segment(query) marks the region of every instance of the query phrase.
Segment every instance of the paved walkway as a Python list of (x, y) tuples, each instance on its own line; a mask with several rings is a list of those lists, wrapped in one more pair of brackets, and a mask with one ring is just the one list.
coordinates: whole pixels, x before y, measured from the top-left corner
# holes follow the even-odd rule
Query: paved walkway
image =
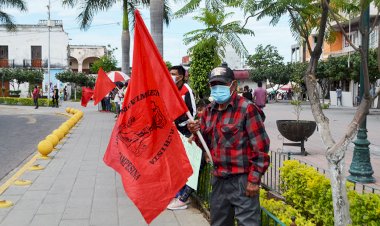
[[(52, 152), (53, 160), (36, 160), (38, 164), (47, 167), (41, 171), (27, 171), (21, 175), (20, 179), (32, 180), (33, 184), (27, 187), (11, 186), (0, 196), (0, 200), (5, 199), (16, 203), (12, 208), (0, 209), (0, 226), (13, 226), (34, 225), (38, 226), (71, 225), (99, 225), (103, 226), (124, 225), (138, 226), (146, 224), (139, 212), (125, 194), (118, 174), (104, 164), (102, 160), (115, 120), (113, 114), (98, 112), (96, 107), (83, 108), (77, 103), (69, 102), (59, 109), (47, 108), (38, 109), (41, 113), (64, 112), (64, 108), (68, 106), (83, 110), (85, 114), (83, 119), (57, 147), (58, 151)], [(279, 133), (276, 126), (276, 119), (294, 119), (292, 105), (279, 103), (268, 105), (265, 109), (267, 116), (266, 127), (271, 139), (271, 149), (282, 151), (299, 151), (297, 147), (282, 147), (282, 139), (278, 139)], [(182, 211), (165, 211), (150, 225), (171, 226), (201, 226), (209, 224), (198, 210), (192, 207)], [(377, 181), (375, 185), (380, 185), (380, 111), (372, 110), (368, 120), (368, 136), (371, 143), (371, 159)], [(342, 135), (348, 122), (352, 119), (354, 108), (332, 108), (327, 110), (326, 114), (330, 119), (333, 136), (336, 138)], [(315, 132), (306, 143), (306, 150), (311, 154), (305, 157), (297, 156), (300, 158), (322, 168), (327, 168), (323, 145), (317, 131)], [(304, 106), (301, 116), (302, 119), (313, 119), (309, 106)], [(352, 146), (350, 144), (346, 159), (346, 168), (347, 170), (352, 159)], [(7, 178), (0, 181), (0, 186), (6, 182)], [(16, 107), (18, 108), (30, 109), (30, 107)]]
[[(114, 114), (98, 112), (96, 107), (90, 106), (84, 109), (77, 103), (65, 102), (61, 108), (42, 108), (38, 109), (41, 113), (64, 112), (65, 107), (70, 106), (84, 111), (84, 117), (71, 132), (57, 147), (58, 150), (50, 154), (55, 158), (48, 160), (36, 160), (36, 164), (46, 167), (43, 171), (27, 171), (21, 175), (20, 179), (32, 180), (34, 184), (24, 187), (12, 185), (1, 195), (0, 199), (11, 200), (15, 205), (10, 208), (0, 208), (0, 226), (22, 226), (26, 225), (43, 226), (68, 226), (91, 225), (108, 226), (125, 225), (138, 226), (146, 224), (138, 210), (125, 194), (119, 175), (115, 171), (104, 164), (102, 159), (108, 143), (112, 128), (115, 122)], [(180, 211), (165, 211), (151, 223), (151, 225), (168, 226), (204, 226), (209, 224), (198, 209), (191, 207), (189, 209)], [(7, 182), (8, 177), (0, 181), (0, 186)], [(31, 107), (14, 107), (27, 109), (32, 108)]]
[[(276, 120), (289, 119), (296, 119), (293, 108), (293, 106), (288, 103), (278, 103), (274, 104), (270, 104), (264, 109), (267, 119), (265, 123), (267, 131), (271, 139), (271, 150), (282, 152), (300, 152), (300, 147), (284, 146), (282, 145), (283, 139), (278, 130), (276, 124)], [(374, 171), (374, 176), (377, 182), (369, 185), (380, 189), (380, 109), (371, 109), (367, 119), (368, 140), (371, 142), (370, 149), (372, 167)], [(336, 140), (342, 137), (347, 127), (348, 123), (352, 120), (356, 108), (337, 107), (333, 107), (324, 111), (330, 122), (331, 133)], [(325, 154), (325, 148), (318, 132), (317, 130), (305, 143), (305, 148), (309, 155), (305, 156), (294, 155), (294, 157), (308, 163), (320, 168), (328, 169)], [(309, 120), (314, 120), (309, 105), (303, 105), (300, 119)], [(350, 144), (347, 151), (345, 160), (346, 164), (346, 175), (349, 175), (348, 170), (352, 161), (352, 157), (354, 145)], [(285, 142), (289, 142), (286, 139)]]

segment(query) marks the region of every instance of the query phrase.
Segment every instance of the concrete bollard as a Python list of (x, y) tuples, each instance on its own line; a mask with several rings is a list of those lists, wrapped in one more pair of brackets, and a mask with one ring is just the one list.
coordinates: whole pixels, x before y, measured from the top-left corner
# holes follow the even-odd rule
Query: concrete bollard
[(45, 138), (45, 139), (49, 141), (53, 144), (53, 148), (54, 147), (58, 144), (59, 140), (59, 139), (55, 134), (51, 134), (49, 135)]
[(60, 130), (57, 129), (53, 131), (52, 134), (55, 134), (59, 139), (60, 140), (64, 137), (64, 133)]
[(71, 109), (70, 107), (67, 107), (66, 110), (67, 113), (70, 113)]
[(63, 128), (62, 129), (65, 133), (65, 135), (69, 133), (70, 127), (66, 124), (64, 123), (63, 122), (59, 128)]
[(48, 140), (43, 140), (41, 141), (40, 141), (37, 147), (38, 147), (38, 150), (42, 157), (40, 158), (46, 159), (50, 157), (48, 155), (52, 152), (53, 148), (53, 144)]

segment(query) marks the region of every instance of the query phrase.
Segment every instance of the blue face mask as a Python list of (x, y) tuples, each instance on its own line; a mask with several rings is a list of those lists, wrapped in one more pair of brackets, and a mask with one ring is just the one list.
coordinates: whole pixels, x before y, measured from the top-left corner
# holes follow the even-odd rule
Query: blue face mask
[(230, 90), (230, 86), (220, 85), (216, 85), (211, 87), (211, 96), (216, 102), (216, 103), (220, 104), (224, 104), (225, 103), (230, 99), (231, 95)]

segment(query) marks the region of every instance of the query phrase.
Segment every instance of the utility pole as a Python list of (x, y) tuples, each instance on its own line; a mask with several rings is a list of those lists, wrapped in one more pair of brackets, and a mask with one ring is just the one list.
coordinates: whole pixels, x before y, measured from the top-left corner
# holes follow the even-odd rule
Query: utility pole
[[(350, 174), (347, 178), (349, 181), (363, 183), (371, 183), (375, 182), (375, 178), (372, 176), (374, 172), (371, 165), (370, 158), (370, 154), (369, 145), (370, 143), (367, 139), (366, 119), (366, 115), (364, 120), (361, 124), (358, 131), (357, 138), (353, 143), (355, 144), (352, 163), (349, 170)], [(361, 47), (363, 52), (364, 52), (368, 62), (369, 37), (370, 15), (370, 9), (368, 5), (361, 19), (360, 29), (362, 37), (362, 43)], [(361, 62), (360, 67), (360, 96), (362, 100), (364, 96), (364, 83), (363, 62)]]
[(48, 9), (48, 19), (47, 23), (48, 29), (48, 105), (49, 107), (50, 95), (50, 89), (51, 91), (50, 82), (50, 34), (51, 26), (50, 13), (51, 5), (51, 1), (49, 0), (49, 3), (47, 7)]

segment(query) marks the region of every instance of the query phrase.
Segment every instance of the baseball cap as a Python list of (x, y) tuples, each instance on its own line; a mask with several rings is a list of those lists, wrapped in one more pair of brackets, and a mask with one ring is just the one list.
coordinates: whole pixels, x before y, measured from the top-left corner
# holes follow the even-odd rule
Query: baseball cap
[(210, 72), (209, 77), (209, 83), (216, 82), (221, 82), (228, 83), (234, 80), (235, 80), (233, 71), (228, 67), (226, 67), (220, 66), (215, 68)]

